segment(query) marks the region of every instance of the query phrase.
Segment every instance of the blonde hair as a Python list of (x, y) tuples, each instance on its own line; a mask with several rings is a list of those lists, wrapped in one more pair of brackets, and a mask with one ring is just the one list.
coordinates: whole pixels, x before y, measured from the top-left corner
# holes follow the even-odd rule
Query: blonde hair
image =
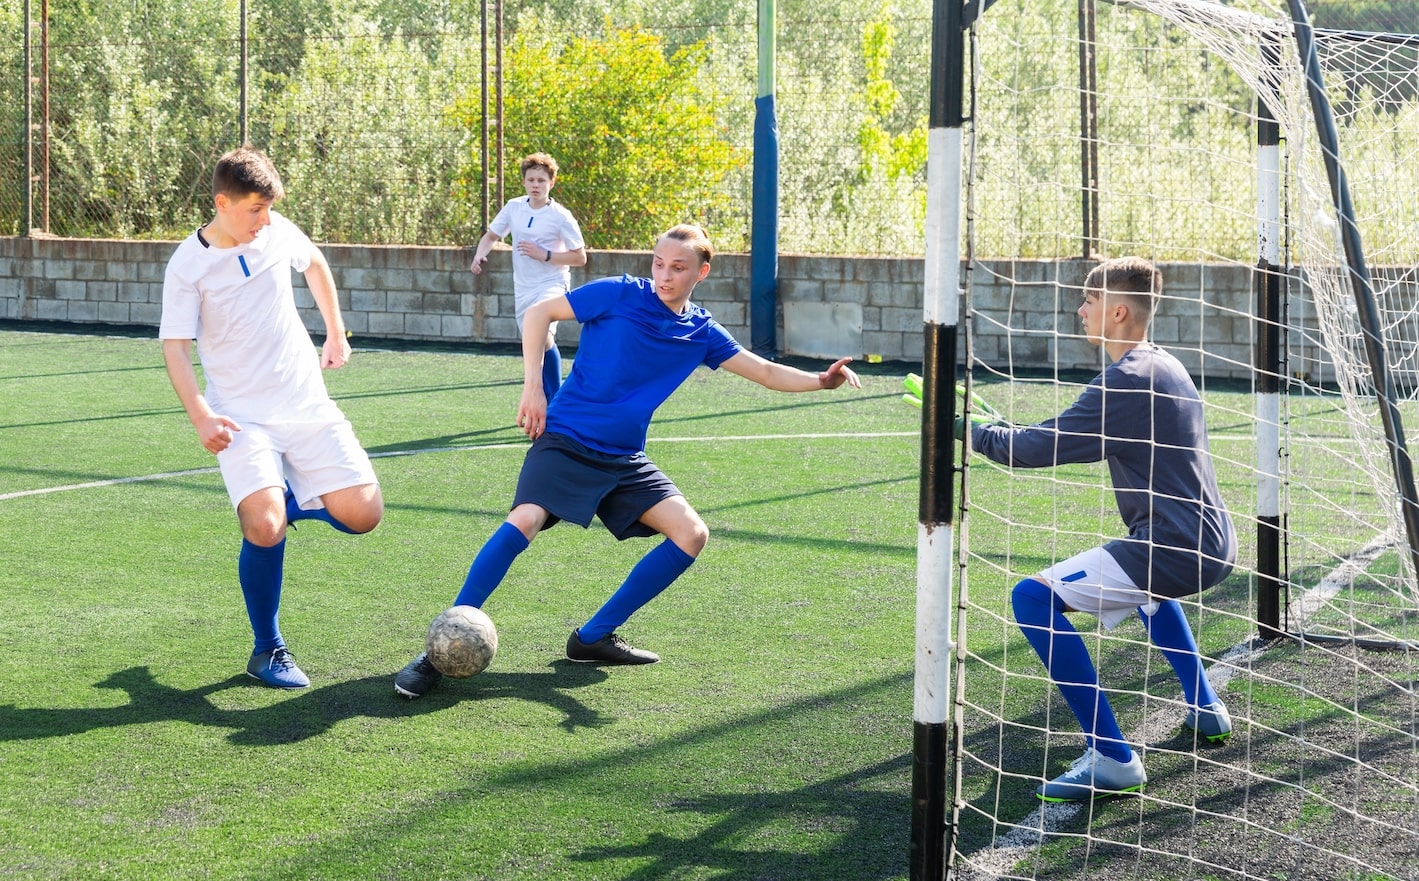
[(697, 224), (681, 223), (661, 234), (660, 239), (670, 238), (680, 242), (695, 251), (701, 263), (709, 263), (714, 255), (714, 248), (705, 230)]

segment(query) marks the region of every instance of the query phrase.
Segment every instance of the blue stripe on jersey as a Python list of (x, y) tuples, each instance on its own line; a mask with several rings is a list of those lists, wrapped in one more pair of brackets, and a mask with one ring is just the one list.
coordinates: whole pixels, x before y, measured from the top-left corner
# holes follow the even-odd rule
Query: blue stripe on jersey
[(238, 259), (244, 274), (244, 276), (248, 277), (252, 276), (244, 259), (244, 255), (238, 255)]

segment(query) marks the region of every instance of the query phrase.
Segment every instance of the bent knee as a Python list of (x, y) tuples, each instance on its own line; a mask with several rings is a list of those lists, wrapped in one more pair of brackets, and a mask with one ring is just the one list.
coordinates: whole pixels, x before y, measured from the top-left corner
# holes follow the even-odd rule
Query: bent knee
[(359, 534), (364, 534), (372, 531), (382, 522), (383, 514), (382, 506), (371, 509), (362, 510), (347, 516), (336, 518), (352, 532)]
[(692, 521), (685, 524), (672, 534), (667, 536), (678, 548), (691, 557), (697, 557), (703, 550), (707, 544), (709, 537), (709, 531), (706, 525), (696, 516)]
[(370, 532), (382, 522), (384, 511), (382, 493), (377, 485), (363, 485), (334, 492), (321, 497), (328, 514), (353, 533), (361, 534)]
[(546, 524), (550, 514), (545, 509), (537, 505), (529, 503), (524, 503), (514, 508), (506, 518), (506, 522), (519, 530), (527, 541), (531, 542)]
[(241, 527), (243, 538), (250, 543), (259, 547), (273, 547), (281, 542), (286, 536), (286, 524), (283, 518), (257, 518), (242, 520)]

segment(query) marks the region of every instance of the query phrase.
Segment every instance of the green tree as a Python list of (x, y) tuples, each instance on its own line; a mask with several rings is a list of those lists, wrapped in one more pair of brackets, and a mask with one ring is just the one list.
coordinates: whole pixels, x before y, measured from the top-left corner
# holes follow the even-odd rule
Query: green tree
[(235, 139), (237, 128), (237, 17), (231, 0), (146, 0), (118, 5), (78, 0), (56, 0), (50, 4), (50, 153), (51, 231), (63, 235), (137, 236), (174, 234), (187, 229), (205, 210), (206, 179), (214, 150)]
[[(601, 248), (645, 248), (664, 227), (686, 220), (700, 220), (713, 228), (713, 216), (726, 207), (730, 197), (721, 185), (729, 173), (745, 164), (744, 153), (729, 142), (719, 117), (727, 102), (724, 96), (699, 73), (707, 49), (700, 43), (667, 53), (661, 38), (637, 28), (610, 28), (604, 37), (564, 36), (560, 28), (536, 18), (524, 18), (506, 53), (505, 142), (509, 161), (504, 186), (508, 195), (522, 192), (515, 159), (536, 150), (551, 153), (560, 163), (557, 197), (577, 216), (590, 246)], [(483, 119), (479, 94), (465, 95), (454, 108), (458, 120), (472, 135), (462, 177), (470, 205), (479, 194), (471, 182), (481, 179), (477, 141)]]
[(1312, 0), (1307, 4), (1315, 27), (1340, 30), (1378, 32), (1385, 31), (1413, 34), (1419, 29), (1419, 0)]
[(0, 235), (14, 235), (23, 231), (24, 148), (25, 144), (23, 87), (24, 69), (23, 45), (24, 33), (20, 3), (0, 4), (0, 94), (12, 99), (0, 102)]
[(861, 44), (865, 73), (860, 100), (864, 111), (858, 130), (858, 141), (862, 154), (861, 178), (866, 181), (884, 173), (888, 181), (895, 181), (903, 176), (920, 175), (924, 170), (927, 157), (927, 125), (923, 117), (908, 131), (893, 134), (884, 126), (902, 102), (902, 94), (888, 76), (896, 29), (892, 22), (890, 5), (883, 2), (879, 17), (864, 25)]
[(920, 253), (925, 206), (926, 132), (924, 106), (924, 80), (914, 80), (894, 51), (901, 15), (887, 2), (865, 17), (860, 8), (832, 10), (836, 18), (817, 21), (807, 18), (784, 25), (794, 36), (783, 41), (780, 63), (781, 152), (783, 189), (781, 239), (783, 250), (811, 253)]
[(445, 244), (467, 241), (473, 231), (462, 228), (453, 189), (454, 158), (463, 151), (463, 132), (449, 119), (445, 96), (452, 93), (451, 67), (436, 61), (466, 51), (460, 37), (444, 35), (445, 45), (432, 54), (413, 50), (399, 33), (388, 34), (356, 12), (343, 13), (341, 37), (308, 42), (301, 64), (279, 92), (268, 95), (259, 108), (269, 127), (269, 149), (290, 191), (282, 209), (314, 238), (335, 242)]

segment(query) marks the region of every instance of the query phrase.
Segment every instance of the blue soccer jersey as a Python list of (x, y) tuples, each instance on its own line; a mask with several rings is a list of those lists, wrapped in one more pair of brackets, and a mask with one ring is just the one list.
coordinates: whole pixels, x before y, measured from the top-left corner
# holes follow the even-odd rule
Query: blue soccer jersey
[(701, 365), (714, 369), (741, 351), (739, 343), (704, 309), (690, 302), (681, 315), (671, 312), (656, 295), (649, 279), (626, 276), (591, 281), (566, 295), (578, 322), (583, 326), (571, 373), (549, 405), (546, 431), (560, 433), (598, 451), (618, 455), (633, 455), (644, 450), (649, 423), (656, 409)]
[(1034, 426), (978, 426), (972, 433), (973, 449), (993, 460), (1016, 467), (1046, 467), (1069, 463), (1107, 461), (1119, 511), (1130, 533), (1127, 538), (1110, 541), (1104, 546), (1138, 587), (1156, 596), (1177, 597), (1192, 594), (1220, 582), (1230, 573), (1237, 553), (1237, 536), (1220, 494), (1208, 442), (1201, 400), (1189, 375), (1175, 357), (1151, 343), (1136, 346), (1094, 378), (1076, 402), (1056, 418)]

